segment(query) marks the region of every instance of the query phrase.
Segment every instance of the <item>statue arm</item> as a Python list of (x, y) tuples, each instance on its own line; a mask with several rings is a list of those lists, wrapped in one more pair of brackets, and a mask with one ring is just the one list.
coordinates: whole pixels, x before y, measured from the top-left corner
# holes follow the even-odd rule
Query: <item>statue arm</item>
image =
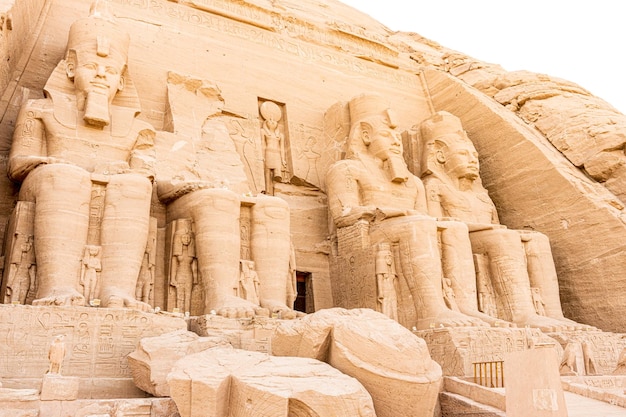
[(423, 182), (417, 177), (413, 176), (416, 185), (417, 193), (416, 198), (415, 205), (414, 209), (423, 214), (428, 214), (428, 209), (427, 205), (426, 192)]
[(337, 227), (343, 227), (351, 225), (362, 219), (369, 220), (373, 219), (376, 213), (376, 207), (372, 206), (363, 206), (360, 201), (359, 194), (359, 186), (355, 169), (349, 165), (349, 161), (340, 161), (329, 169), (326, 179), (328, 194), (328, 203), (331, 214)]
[(150, 127), (146, 127), (138, 132), (138, 136), (130, 155), (129, 164), (131, 172), (137, 173), (148, 178), (152, 181), (155, 176), (155, 166), (156, 156), (154, 146), (156, 132)]
[(428, 214), (432, 216), (437, 218), (441, 218), (445, 217), (441, 204), (441, 199), (440, 195), (439, 184), (435, 181), (425, 181), (425, 189), (427, 204), (427, 208)]
[(178, 286), (177, 276), (179, 264), (178, 256), (174, 255), (171, 260), (170, 277), (170, 285), (174, 287)]
[(197, 284), (199, 283), (198, 278), (198, 273), (197, 258), (194, 257), (191, 264), (192, 272), (192, 282), (193, 284)]
[(190, 180), (172, 178), (168, 179), (157, 179), (156, 183), (157, 185), (157, 194), (159, 199), (162, 203), (167, 204), (187, 194), (197, 190), (210, 188), (214, 188), (212, 184), (206, 181), (200, 180)]
[(285, 157), (285, 144), (284, 135), (281, 133), (279, 133), (279, 142), (281, 157), (281, 162), (284, 167), (286, 167), (287, 163)]
[(11, 180), (18, 182), (23, 181), (28, 174), (39, 165), (50, 162), (50, 160), (44, 153), (44, 126), (41, 116), (41, 106), (38, 101), (30, 100), (21, 109), (17, 119), (8, 164), (8, 175)]
[(88, 258), (85, 257), (82, 259), (81, 266), (80, 278), (79, 282), (82, 286), (83, 285), (85, 284), (85, 279), (86, 269), (88, 262)]

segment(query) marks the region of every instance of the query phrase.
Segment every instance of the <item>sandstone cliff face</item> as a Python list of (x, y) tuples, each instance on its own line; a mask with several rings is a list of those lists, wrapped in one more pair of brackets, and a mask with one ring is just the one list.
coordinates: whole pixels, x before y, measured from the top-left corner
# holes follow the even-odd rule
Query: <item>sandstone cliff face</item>
[[(325, 121), (324, 115), (332, 105), (367, 91), (387, 96), (397, 114), (399, 127), (407, 131), (437, 110), (446, 110), (459, 116), (481, 155), (481, 175), (503, 223), (512, 228), (531, 228), (547, 234), (551, 240), (561, 287), (561, 298), (567, 317), (608, 330), (626, 330), (626, 300), (619, 291), (623, 283), (623, 257), (626, 228), (623, 221), (625, 116), (577, 85), (549, 76), (522, 72), (508, 73), (496, 65), (480, 62), (413, 33), (393, 33), (378, 22), (336, 1), (166, 1), (134, 2), (114, 0), (112, 8), (132, 37), (129, 69), (142, 104), (141, 119), (168, 133), (167, 81), (170, 70), (212, 81), (220, 88), (225, 107), (215, 117), (224, 122), (242, 160), (248, 183), (255, 193), (263, 189), (259, 103), (269, 100), (282, 105), (287, 157), (286, 182), (276, 184), (275, 194), (284, 198), (305, 221), (291, 220), (298, 270), (312, 272), (317, 306), (332, 306), (327, 254), (333, 250), (323, 226), (327, 223), (324, 176), (328, 167), (342, 156), (342, 127)], [(88, 12), (90, 0), (61, 1), (17, 0), (2, 7), (0, 50), (4, 58), (0, 67), (0, 114), (0, 166), (2, 170), (11, 144), (17, 111), (25, 99), (43, 97), (43, 84), (62, 57), (70, 23)], [(0, 181), (0, 217), (7, 218), (14, 204), (16, 187), (5, 178)], [(153, 199), (152, 213), (162, 234), (165, 227), (165, 207)], [(164, 262), (157, 263), (157, 295), (165, 299)], [(408, 153), (407, 158), (415, 171), (419, 172), (419, 155)]]

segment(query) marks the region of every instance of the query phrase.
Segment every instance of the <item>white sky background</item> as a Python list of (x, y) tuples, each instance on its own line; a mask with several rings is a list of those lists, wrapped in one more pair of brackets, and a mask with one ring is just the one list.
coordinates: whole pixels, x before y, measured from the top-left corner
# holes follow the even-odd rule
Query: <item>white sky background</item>
[(615, 0), (365, 0), (339, 0), (369, 15), (393, 30), (415, 32), (444, 46), (486, 62), (498, 64), (509, 71), (526, 70), (565, 79), (574, 82), (608, 102), (622, 113), (626, 113), (626, 13), (621, 12), (626, 3)]

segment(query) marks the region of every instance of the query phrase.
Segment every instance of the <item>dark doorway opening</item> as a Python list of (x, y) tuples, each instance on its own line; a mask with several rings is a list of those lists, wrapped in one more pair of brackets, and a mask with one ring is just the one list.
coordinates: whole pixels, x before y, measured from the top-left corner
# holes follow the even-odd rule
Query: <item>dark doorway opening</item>
[(294, 310), (306, 313), (312, 313), (315, 311), (312, 285), (312, 274), (308, 272), (296, 271), (297, 289), (297, 295), (294, 304)]

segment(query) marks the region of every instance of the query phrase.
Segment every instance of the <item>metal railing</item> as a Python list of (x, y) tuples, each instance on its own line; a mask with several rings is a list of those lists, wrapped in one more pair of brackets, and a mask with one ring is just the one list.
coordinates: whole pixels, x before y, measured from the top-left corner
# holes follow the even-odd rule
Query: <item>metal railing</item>
[(473, 382), (482, 386), (493, 388), (497, 388), (504, 387), (504, 376), (503, 361), (492, 361), (488, 362), (477, 362), (473, 363)]

